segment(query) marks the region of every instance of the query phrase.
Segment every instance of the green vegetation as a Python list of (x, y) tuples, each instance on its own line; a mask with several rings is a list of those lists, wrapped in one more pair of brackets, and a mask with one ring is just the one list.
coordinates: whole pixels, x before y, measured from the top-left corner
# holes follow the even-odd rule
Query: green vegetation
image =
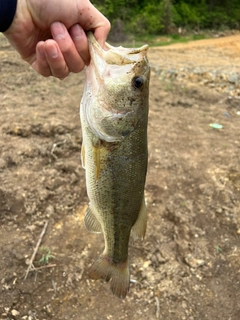
[(217, 29), (219, 30), (228, 28), (233, 29), (239, 29), (240, 25), (240, 0), (150, 0), (94, 0), (93, 3), (110, 21), (112, 25), (112, 30), (113, 38), (118, 40), (121, 34), (131, 34), (135, 36), (139, 36), (169, 34), (182, 34), (187, 31), (197, 31), (207, 29)]
[(223, 249), (222, 251), (222, 248), (219, 246), (214, 247), (216, 248), (216, 252), (219, 254), (222, 253)]
[(51, 249), (47, 247), (43, 246), (41, 247), (40, 248), (40, 249), (42, 256), (40, 260), (39, 259), (39, 264), (44, 265), (46, 265), (50, 262), (48, 261), (54, 258), (54, 256), (52, 254)]
[(163, 37), (155, 36), (142, 36), (136, 37), (136, 43), (137, 45), (141, 45), (143, 41), (149, 44), (149, 45), (160, 46), (164, 46), (176, 43), (185, 43), (191, 41), (204, 39), (208, 37), (208, 36), (203, 33), (199, 34), (189, 34), (185, 35), (173, 34)]

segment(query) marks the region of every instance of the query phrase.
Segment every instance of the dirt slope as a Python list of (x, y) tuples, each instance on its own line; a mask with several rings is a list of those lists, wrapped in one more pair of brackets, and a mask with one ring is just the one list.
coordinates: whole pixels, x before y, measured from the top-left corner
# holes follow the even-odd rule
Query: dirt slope
[[(79, 116), (79, 103), (83, 88), (84, 74), (72, 75), (62, 82), (55, 79), (46, 79), (36, 74), (21, 60), (4, 39), (0, 37), (0, 135), (0, 212), (1, 230), (0, 247), (1, 251), (0, 268), (0, 319), (55, 320), (71, 319), (86, 320), (108, 319), (221, 320), (240, 320), (240, 257), (239, 253), (240, 227), (240, 102), (238, 92), (239, 83), (237, 77), (234, 94), (230, 95), (225, 89), (221, 92), (214, 87), (199, 82), (199, 78), (162, 76), (162, 69), (205, 68), (231, 74), (240, 70), (240, 36), (230, 37), (150, 49), (149, 59), (153, 68), (150, 93), (149, 136), (149, 167), (146, 186), (149, 218), (146, 239), (142, 242), (130, 244), (132, 282), (129, 294), (123, 301), (111, 295), (108, 283), (88, 280), (87, 272), (90, 265), (103, 250), (103, 236), (88, 234), (83, 225), (83, 213), (88, 201), (86, 193), (84, 173), (80, 161), (81, 135)], [(54, 258), (50, 258), (48, 267), (31, 271), (24, 282), (24, 277), (31, 257), (46, 220), (49, 224), (41, 245), (49, 248)], [(218, 123), (224, 126), (221, 130), (210, 128), (210, 123)], [(33, 264), (37, 267), (42, 255), (39, 250)]]

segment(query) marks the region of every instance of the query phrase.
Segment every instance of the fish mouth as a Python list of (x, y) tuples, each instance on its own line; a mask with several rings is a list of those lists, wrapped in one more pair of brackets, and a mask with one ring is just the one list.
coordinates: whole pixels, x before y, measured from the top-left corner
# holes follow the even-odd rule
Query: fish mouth
[(121, 66), (131, 64), (133, 64), (142, 60), (143, 60), (146, 55), (147, 51), (149, 47), (147, 44), (144, 45), (139, 48), (125, 48), (121, 46), (117, 47), (110, 46), (106, 41), (105, 46), (108, 50), (104, 50), (99, 44), (90, 30), (87, 34), (90, 50), (91, 56), (95, 63), (96, 57), (97, 55), (101, 57), (108, 64)]
[(91, 63), (95, 71), (99, 84), (101, 85), (102, 79), (106, 79), (109, 77), (116, 80), (116, 82), (121, 81), (121, 77), (118, 76), (129, 74), (144, 73), (144, 70), (139, 69), (147, 69), (146, 65), (148, 64), (147, 59), (147, 53), (149, 46), (146, 44), (138, 48), (125, 48), (121, 46), (117, 47), (112, 46), (106, 42), (105, 45), (106, 50), (102, 48), (97, 41), (90, 30), (87, 34), (89, 43), (89, 47), (91, 58)]
[[(106, 96), (106, 87), (110, 82), (114, 85), (120, 85), (129, 82), (136, 76), (143, 75), (141, 76), (147, 78), (150, 69), (147, 57), (147, 53), (149, 46), (146, 44), (138, 48), (125, 48), (121, 46), (117, 47), (112, 46), (106, 42), (105, 45), (106, 50), (102, 48), (95, 38), (92, 32), (90, 30), (87, 34), (91, 59), (89, 67), (87, 70), (87, 77), (94, 92), (104, 91), (104, 96)], [(115, 113), (125, 113), (132, 110), (131, 109), (123, 111), (117, 110), (113, 110), (112, 107), (108, 109), (108, 104), (106, 100), (104, 104), (106, 109)], [(102, 98), (103, 101), (107, 99)]]
[(147, 57), (147, 53), (149, 46), (146, 44), (138, 48), (125, 48), (121, 46), (117, 47), (112, 46), (106, 42), (105, 45), (106, 50), (102, 48), (95, 38), (92, 32), (90, 30), (87, 34), (91, 59), (89, 67), (87, 70), (88, 77), (95, 92), (100, 88), (104, 87), (106, 83), (110, 82), (116, 85), (120, 84), (125, 83), (131, 79), (135, 76), (141, 75), (147, 78), (149, 73), (150, 68)]

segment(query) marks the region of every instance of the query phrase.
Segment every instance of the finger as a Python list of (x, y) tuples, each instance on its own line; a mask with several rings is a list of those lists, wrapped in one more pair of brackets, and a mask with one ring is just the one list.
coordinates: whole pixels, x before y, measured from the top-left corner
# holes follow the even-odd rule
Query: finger
[(93, 30), (96, 39), (103, 48), (106, 40), (111, 27), (111, 25), (108, 19), (101, 13), (90, 3), (89, 9), (87, 12), (83, 11), (81, 13), (81, 26), (82, 26), (84, 30)]
[(46, 41), (45, 40), (44, 49), (44, 50), (47, 62), (51, 71), (51, 74), (56, 77), (60, 79), (64, 79), (69, 73), (69, 70), (66, 63), (64, 58), (58, 45), (54, 40), (50, 39)]
[(107, 19), (103, 25), (96, 28), (94, 32), (94, 36), (101, 46), (102, 47), (104, 47), (105, 42), (107, 38), (108, 34), (110, 30), (111, 26), (110, 22)]
[(36, 49), (36, 59), (32, 65), (33, 69), (43, 76), (48, 77), (52, 75), (51, 72), (51, 70), (46, 59), (46, 57), (44, 47), (45, 43), (42, 41), (41, 41), (37, 44)]
[(89, 50), (87, 37), (82, 27), (78, 24), (74, 25), (69, 29), (69, 32), (74, 43), (77, 51), (86, 65), (88, 65), (90, 62), (90, 55)]
[(63, 57), (70, 72), (79, 72), (84, 69), (85, 64), (81, 57), (80, 56), (72, 39), (66, 28), (62, 23), (58, 22), (54, 22), (51, 26), (51, 30), (53, 38), (56, 42), (57, 43)]

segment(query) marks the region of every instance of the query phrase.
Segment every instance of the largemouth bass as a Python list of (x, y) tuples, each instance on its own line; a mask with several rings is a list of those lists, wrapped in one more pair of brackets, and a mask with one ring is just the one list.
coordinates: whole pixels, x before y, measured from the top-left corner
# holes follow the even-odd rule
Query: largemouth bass
[(144, 188), (147, 169), (147, 138), (148, 104), (150, 69), (146, 54), (149, 46), (145, 45), (140, 48), (130, 49), (119, 47), (113, 47), (106, 43), (106, 49), (102, 49), (90, 31), (88, 37), (91, 60), (90, 64), (86, 69), (86, 78), (85, 87), (80, 109), (81, 124), (83, 140), (82, 149), (82, 165), (85, 169), (87, 191), (90, 202), (85, 214), (84, 222), (87, 229), (92, 232), (103, 232), (105, 243), (104, 251), (91, 267), (89, 274), (89, 278), (111, 280), (111, 289), (114, 295), (124, 298), (129, 290), (130, 276), (129, 270), (128, 247), (130, 232), (134, 239), (143, 238), (146, 230), (147, 216), (144, 195)]

